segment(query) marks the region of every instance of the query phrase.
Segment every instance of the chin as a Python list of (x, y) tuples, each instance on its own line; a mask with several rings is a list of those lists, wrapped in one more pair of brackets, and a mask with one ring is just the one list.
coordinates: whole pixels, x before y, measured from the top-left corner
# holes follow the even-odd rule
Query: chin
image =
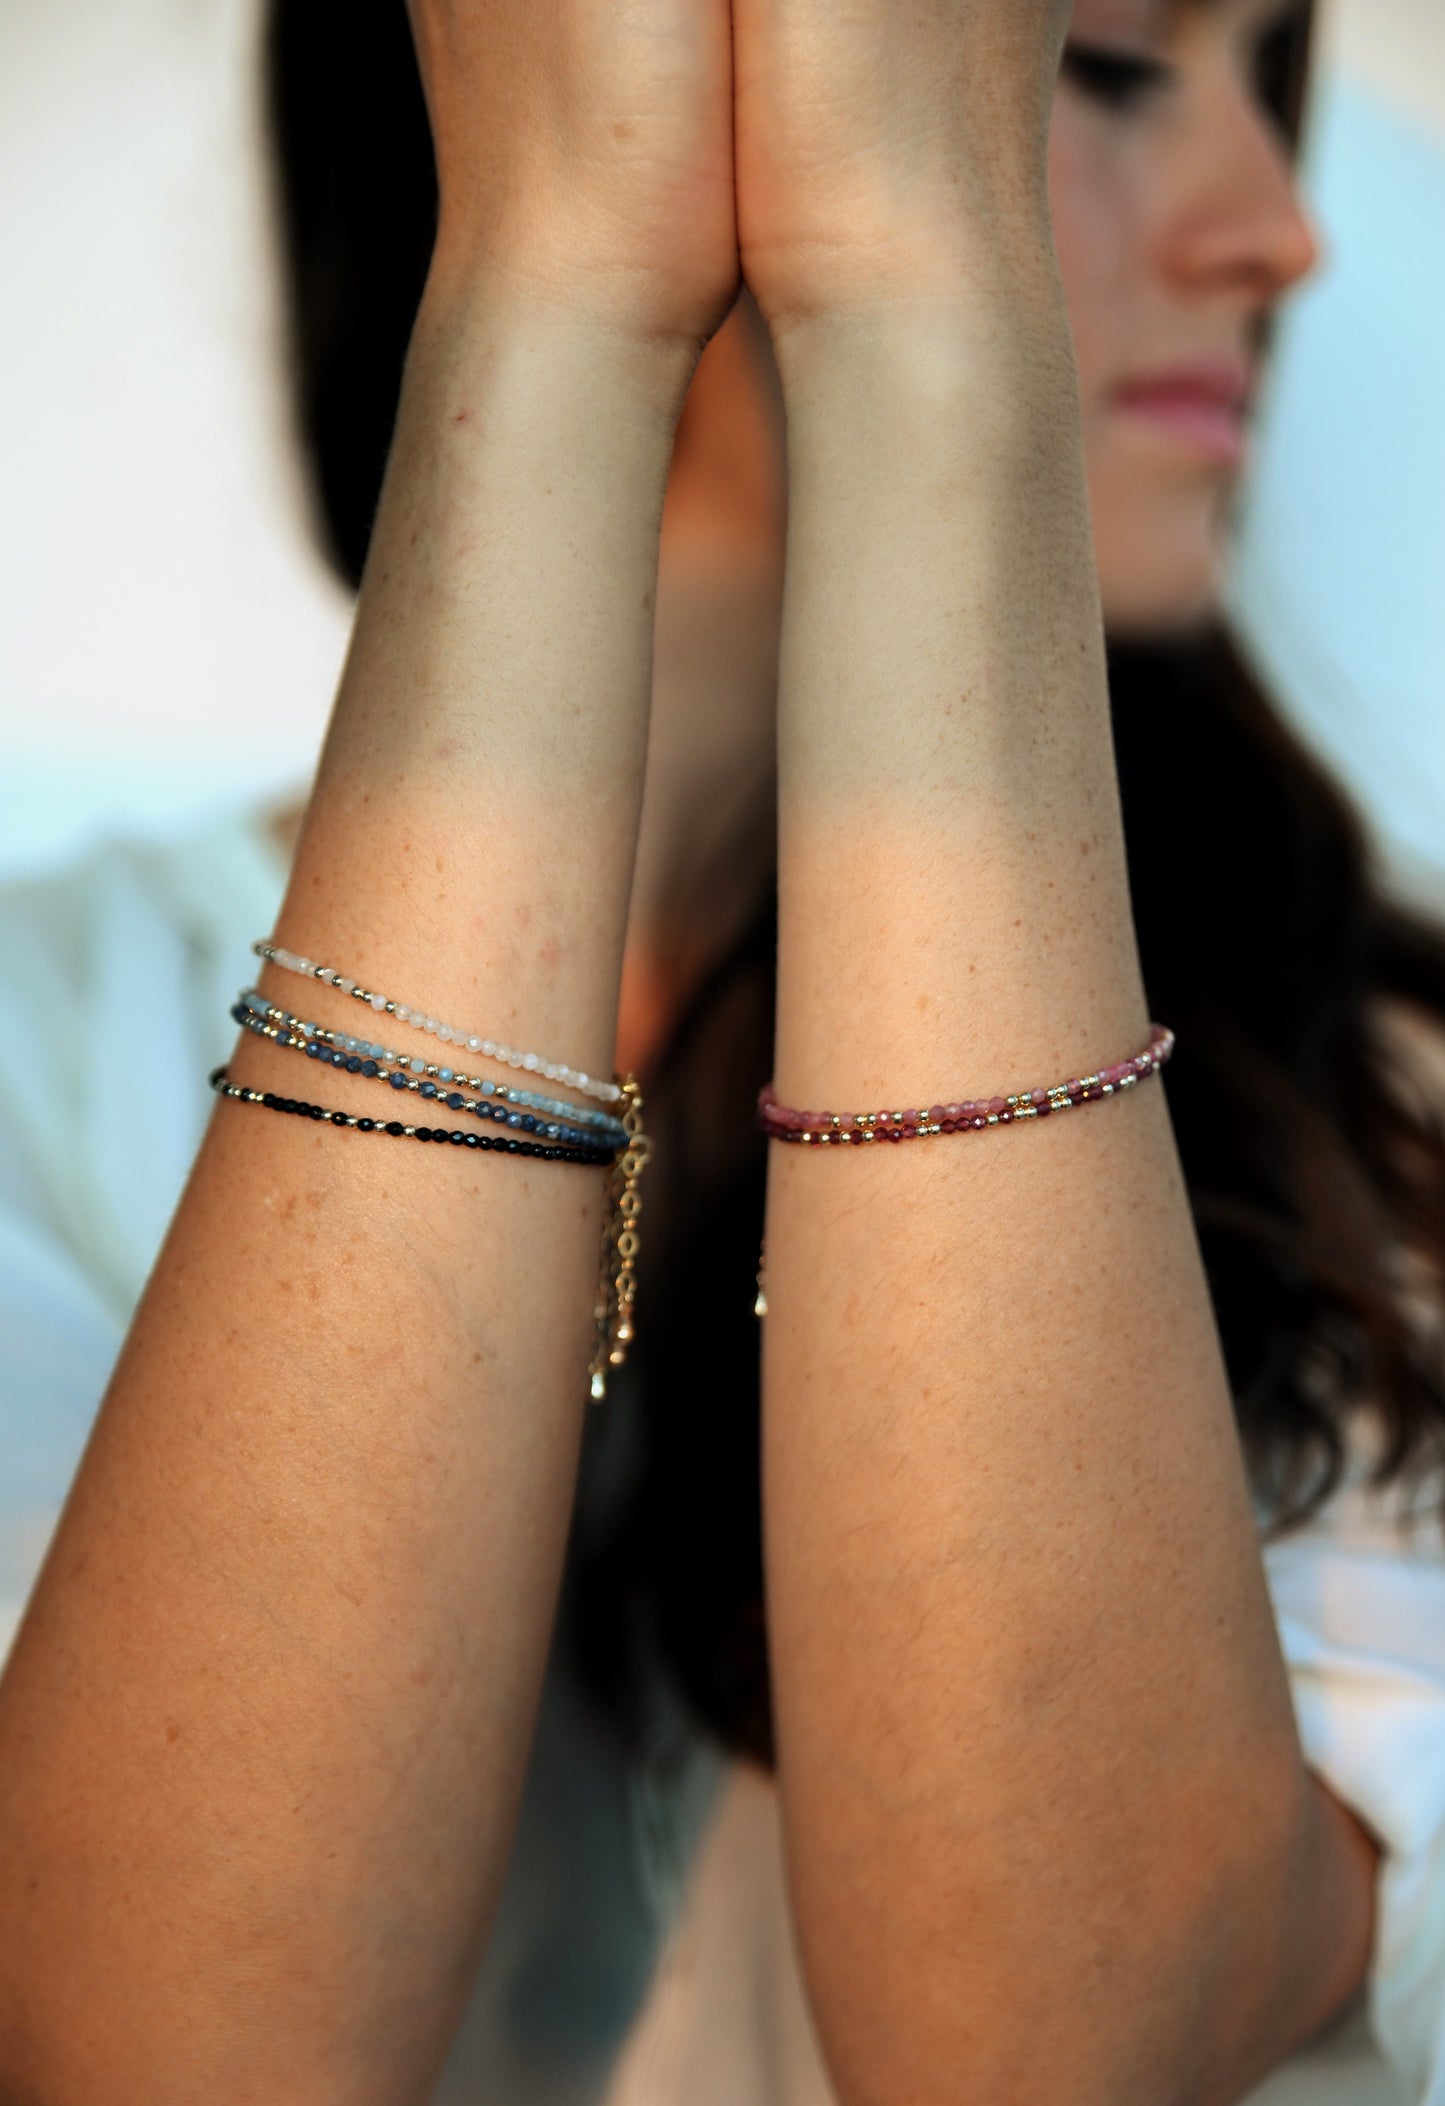
[(1142, 642), (1184, 642), (1208, 629), (1221, 611), (1224, 543), (1217, 511), (1206, 517), (1197, 511), (1191, 516), (1157, 519), (1134, 515), (1142, 524), (1126, 535), (1097, 534), (1096, 541), (1105, 628), (1111, 640)]

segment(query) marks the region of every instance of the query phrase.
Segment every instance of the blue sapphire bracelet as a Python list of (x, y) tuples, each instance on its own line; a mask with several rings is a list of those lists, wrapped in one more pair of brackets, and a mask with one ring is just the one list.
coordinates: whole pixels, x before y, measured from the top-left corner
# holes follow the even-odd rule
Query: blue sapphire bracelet
[[(375, 1059), (328, 1048), (316, 1039), (267, 1021), (240, 1002), (230, 1012), (233, 1019), (254, 1035), (266, 1038), (283, 1049), (299, 1051), (332, 1067), (385, 1083), (398, 1092), (413, 1092), (434, 1103), (439, 1110), (464, 1111), (538, 1140), (584, 1151), (586, 1160), (609, 1164), (618, 1152), (619, 1143), (591, 1131), (483, 1099), (476, 1099), (417, 1078), (404, 1068), (392, 1068)], [(625, 1134), (618, 1137), (625, 1146)]]
[(258, 989), (244, 990), (238, 1004), (270, 1024), (318, 1043), (322, 1049), (342, 1055), (330, 1064), (365, 1073), (368, 1060), (417, 1078), (423, 1095), (439, 1094), (425, 1085), (439, 1083), (473, 1089), (481, 1096), (532, 1112), (539, 1112), (573, 1127), (590, 1129), (592, 1136), (618, 1149), (626, 1145), (627, 1133), (623, 1123), (616, 1116), (483, 1077), (469, 1076), (449, 1067), (399, 1053), (383, 1045), (300, 1018), (269, 1001)]

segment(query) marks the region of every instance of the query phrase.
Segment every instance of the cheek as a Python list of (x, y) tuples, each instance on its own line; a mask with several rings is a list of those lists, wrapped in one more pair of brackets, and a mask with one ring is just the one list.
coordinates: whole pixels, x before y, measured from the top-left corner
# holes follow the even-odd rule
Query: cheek
[(1138, 243), (1137, 219), (1129, 179), (1116, 145), (1099, 136), (1099, 121), (1075, 110), (1060, 94), (1050, 136), (1049, 183), (1056, 247), (1071, 320), (1087, 423), (1091, 406), (1120, 375), (1130, 339), (1130, 309), (1137, 299), (1143, 264), (1133, 253)]
[(1071, 322), (1080, 380), (1084, 441), (1096, 554), (1106, 622), (1117, 633), (1170, 633), (1202, 617), (1217, 593), (1222, 491), (1217, 478), (1181, 469), (1148, 445), (1113, 410), (1109, 396), (1118, 382), (1159, 345), (1168, 307), (1150, 271), (1149, 172), (1102, 119), (1068, 101), (1061, 91), (1051, 132), (1049, 174), (1055, 241)]

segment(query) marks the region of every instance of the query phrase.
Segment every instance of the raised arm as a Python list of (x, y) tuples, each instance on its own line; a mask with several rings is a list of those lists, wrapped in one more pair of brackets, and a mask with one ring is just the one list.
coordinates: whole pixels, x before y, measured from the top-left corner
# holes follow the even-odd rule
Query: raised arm
[[(427, 2097), (467, 1995), (502, 1872), (548, 1643), (585, 1401), (606, 1174), (594, 1167), (395, 1139), (220, 1103), (90, 1440), (0, 1690), (0, 2094), (62, 2106), (114, 2102), (390, 2106)], [(281, 943), (473, 1030), (608, 1077), (642, 781), (658, 533), (673, 427), (697, 353), (736, 294), (728, 15), (714, 0), (644, 0), (621, 15), (604, 0), (415, 0), (413, 12), (438, 147), (442, 216), (345, 673), (278, 932)], [(246, 1036), (232, 1064), (236, 1082), (370, 1116), (424, 1123), (422, 1100)], [(269, 966), (263, 983), (288, 1010), (370, 1037), (408, 1028)]]
[[(766, 1553), (781, 1787), (794, 1906), (820, 2034), (844, 2106), (1232, 2100), (1335, 2008), (1360, 1977), (1369, 1935), (1369, 1846), (1302, 1768), (1217, 1334), (1170, 1125), (1166, 1069), (1114, 1096), (1043, 1117), (919, 1140), (775, 1144), (770, 1172), (764, 1377)], [(745, 273), (773, 327), (788, 406), (791, 492), (782, 668), (778, 1099), (797, 1109), (930, 1111), (1077, 1078), (1141, 1053), (1151, 1037), (1126, 876), (1072, 346), (1048, 219), (1046, 120), (1069, 0), (929, 0), (908, 9), (817, 0), (737, 0), (739, 225)]]

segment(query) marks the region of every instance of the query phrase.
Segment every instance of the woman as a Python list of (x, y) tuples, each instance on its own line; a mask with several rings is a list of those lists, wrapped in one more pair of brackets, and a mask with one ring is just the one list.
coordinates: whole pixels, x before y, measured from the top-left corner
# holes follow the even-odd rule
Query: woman
[[(498, 12), (484, 46), (466, 12), (416, 6), (443, 205), (345, 680), (278, 934), (432, 1006), (603, 1068), (611, 1033), (640, 794), (656, 535), (676, 409), (743, 273), (771, 330), (789, 414), (790, 513), (779, 705), (782, 844), (777, 1085), (786, 1102), (888, 1102), (917, 1075), (969, 1097), (1122, 1059), (1146, 1027), (1118, 814), (1073, 359), (1049, 234), (1043, 141), (1064, 10), (978, 7), (889, 12), (659, 6), (598, 41), (591, 12)], [(1364, 1977), (1378, 1864), (1374, 1838), (1301, 1761), (1204, 1279), (1158, 1077), (1077, 1117), (820, 1161), (786, 1148), (771, 1166), (764, 1404), (772, 1650), (781, 1802), (805, 1969), (838, 2096), (1239, 2097), (1349, 1999)], [(567, 1526), (598, 1214), (560, 1165), (460, 1164), (227, 1105), (212, 1124), (19, 1634), (0, 1706), (5, 1892), (28, 1932), (5, 1994), (10, 2089), (132, 2095), (423, 2097), (458, 2022), (499, 1886)], [(1171, 61), (1157, 129), (1127, 143), (1095, 102), (1121, 62), (1073, 52), (1053, 132), (1058, 261), (1071, 254), (1061, 183), (1119, 186), (1076, 230), (1190, 231), (1189, 264), (1120, 242), (1110, 306), (1157, 362), (1244, 348), (1309, 251), (1253, 79), (1275, 12), (1222, 3), (1129, 23), (1148, 64)], [(1102, 412), (1106, 373), (1084, 388), (1095, 490), (1152, 491), (1149, 525), (1116, 587), (1101, 521), (1098, 578), (1125, 634), (1199, 622), (1233, 455), (1193, 391), (1194, 441)], [(1428, 1124), (1341, 1092), (1330, 1124), (1403, 1158), (1379, 1183), (1430, 1258)], [(1425, 1454), (1440, 1405), (1424, 1350), (1361, 1293), (1403, 1379), (1393, 1414)], [(247, 1039), (234, 1077), (279, 1090), (298, 1064)], [(1310, 1460), (1284, 1413), (1252, 1431), (1266, 1456)], [(1310, 1037), (1298, 1064), (1339, 1080), (1339, 1042)], [(375, 1092), (341, 1075), (328, 1100), (366, 1116)], [(1101, 1955), (1134, 1994), (1096, 1995)]]

